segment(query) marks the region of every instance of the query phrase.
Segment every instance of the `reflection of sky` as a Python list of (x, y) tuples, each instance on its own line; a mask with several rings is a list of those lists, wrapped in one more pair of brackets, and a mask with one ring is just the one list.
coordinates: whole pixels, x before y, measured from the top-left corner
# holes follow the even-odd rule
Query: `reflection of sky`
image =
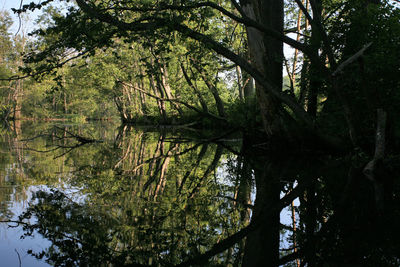
[[(14, 223), (0, 223), (0, 266), (5, 266), (10, 267), (15, 266), (19, 266), (18, 252), (21, 258), (21, 266), (37, 267), (42, 266), (50, 266), (43, 260), (37, 260), (31, 255), (27, 254), (27, 250), (31, 249), (35, 253), (39, 253), (47, 248), (51, 245), (51, 242), (46, 239), (42, 238), (41, 234), (36, 233), (33, 237), (27, 237), (24, 239), (20, 239), (24, 232), (21, 227), (8, 227), (8, 225), (14, 226)], [(6, 204), (9, 210), (11, 210), (14, 216), (8, 220), (18, 220), (18, 216), (26, 209), (31, 201), (33, 193), (40, 190), (50, 192), (50, 189), (46, 186), (32, 186), (25, 190), (26, 196), (26, 201), (16, 201), (15, 194), (11, 195), (11, 200)], [(67, 189), (63, 190), (60, 188), (63, 192), (69, 195), (74, 202), (81, 203), (86, 199), (84, 195), (77, 193), (80, 191), (65, 184), (61, 184), (60, 186)]]
[[(218, 184), (232, 186), (234, 187), (233, 178), (226, 174), (229, 172), (229, 167), (227, 164), (227, 160), (221, 160), (219, 166), (216, 171), (216, 177)], [(280, 223), (285, 225), (289, 227), (293, 227), (293, 223), (291, 205), (283, 208), (280, 214)], [(280, 238), (281, 242), (280, 245), (280, 249), (292, 247), (293, 245), (290, 237), (292, 233), (290, 231), (286, 231), (283, 233), (281, 233)], [(256, 190), (253, 184), (251, 192), (251, 204), (254, 205), (256, 194)], [(296, 198), (293, 202), (294, 206), (297, 207), (300, 205), (299, 198)], [(298, 224), (299, 220), (297, 213), (296, 214), (296, 224)], [(286, 195), (282, 192), (280, 198), (282, 198)], [(298, 186), (295, 182), (294, 187)], [(234, 195), (230, 195), (229, 197), (234, 197)], [(254, 181), (254, 176), (252, 178)], [(233, 191), (230, 193), (234, 193)]]
[[(288, 207), (286, 207), (281, 211), (280, 216), (280, 223), (293, 228), (292, 212), (290, 204)], [(281, 233), (280, 238), (281, 242), (280, 244), (280, 248), (286, 248), (286, 249), (293, 246), (292, 241), (290, 237), (293, 233), (290, 231), (286, 231), (283, 233)], [(297, 197), (294, 201), (294, 207), (298, 207), (300, 203), (298, 198)], [(296, 214), (296, 224), (298, 228), (298, 225), (299, 219), (297, 213)]]
[(13, 228), (8, 228), (6, 223), (1, 223), (0, 230), (0, 250), (1, 266), (20, 266), (19, 263), (18, 254), (20, 255), (21, 261), (21, 266), (27, 266), (31, 267), (42, 266), (50, 266), (46, 262), (35, 259), (32, 255), (27, 254), (27, 250), (31, 249), (34, 252), (38, 253), (42, 251), (46, 248), (50, 246), (50, 242), (44, 239), (37, 233), (34, 238), (28, 237), (24, 239), (19, 239), (23, 235), (23, 231), (21, 227)]
[[(289, 227), (293, 227), (293, 222), (291, 204), (283, 209), (282, 210), (280, 214), (280, 223)], [(290, 231), (284, 231), (284, 233), (281, 233), (280, 240), (281, 238), (280, 248), (288, 248), (293, 246), (293, 244), (291, 238), (292, 232)], [(300, 204), (299, 198), (295, 198), (293, 202), (294, 207), (297, 208)], [(296, 226), (298, 227), (299, 218), (297, 213), (295, 214), (296, 218)], [(280, 198), (282, 198), (286, 195), (282, 192)], [(295, 187), (297, 186), (297, 182), (295, 182), (293, 186)]]
[[(225, 185), (232, 187), (236, 186), (234, 182), (237, 177), (236, 176), (232, 177), (228, 175), (229, 171), (232, 166), (228, 166), (228, 161), (225, 159), (221, 159), (219, 163), (220, 165), (217, 167), (215, 177), (216, 175), (216, 180), (218, 184)], [(253, 183), (252, 184), (250, 197), (251, 203), (249, 204), (254, 205), (256, 194), (256, 190)], [(228, 196), (234, 198), (234, 191), (231, 191), (231, 195)], [(248, 178), (254, 181), (254, 174), (252, 174), (252, 176)], [(237, 167), (237, 163), (235, 161), (234, 165), (235, 169)]]
[[(51, 244), (51, 242), (43, 238), (40, 233), (35, 233), (31, 236), (21, 239), (24, 233), (21, 226), (19, 227), (8, 227), (8, 225), (14, 226), (14, 223), (0, 223), (0, 266), (11, 267), (16, 266), (20, 266), (19, 264), (18, 253), (21, 259), (21, 266), (35, 267), (50, 266), (43, 260), (38, 260), (26, 252), (31, 249), (35, 253), (39, 253), (48, 248)], [(7, 205), (7, 208), (15, 215), (11, 218), (7, 218), (10, 220), (18, 220), (18, 216), (28, 207), (32, 200), (33, 193), (40, 190), (43, 191), (50, 192), (50, 188), (42, 185), (43, 186), (31, 186), (24, 191), (26, 196), (24, 201), (17, 201), (15, 188), (13, 188), (13, 193), (10, 197), (10, 201), (6, 203), (2, 203), (2, 205)], [(71, 200), (77, 203), (82, 203), (86, 200), (86, 195), (82, 195), (79, 189), (72, 187), (66, 183), (61, 183), (58, 189), (67, 194)]]
[[(38, 253), (50, 246), (51, 242), (42, 238), (40, 234), (36, 233), (33, 237), (28, 237), (22, 240), (21, 237), (24, 232), (21, 227), (8, 227), (8, 225), (16, 225), (12, 223), (0, 223), (0, 260), (1, 258), (0, 266), (7, 266), (11, 267), (16, 266), (20, 266), (19, 263), (18, 254), (20, 255), (21, 261), (21, 266), (37, 267), (42, 266), (49, 266), (46, 262), (37, 260), (31, 255), (27, 254), (27, 252), (30, 248), (34, 253)], [(27, 196), (26, 201), (15, 201), (15, 198), (7, 204), (15, 215), (9, 220), (18, 220), (18, 215), (22, 213), (28, 205), (31, 200), (33, 192), (44, 188), (37, 186), (31, 186), (26, 191)]]

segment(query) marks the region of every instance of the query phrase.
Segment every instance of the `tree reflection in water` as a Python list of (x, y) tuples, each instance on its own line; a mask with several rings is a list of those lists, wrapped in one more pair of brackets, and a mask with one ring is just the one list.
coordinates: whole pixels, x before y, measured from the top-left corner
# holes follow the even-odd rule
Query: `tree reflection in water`
[[(206, 265), (218, 266), (400, 266), (399, 236), (398, 181), (395, 177), (398, 161), (387, 162), (378, 182), (380, 190), (361, 173), (362, 168), (345, 157), (339, 158), (317, 155), (293, 155), (260, 151), (251, 146), (241, 147), (241, 142), (224, 142), (217, 138), (190, 138), (183, 133), (149, 132), (123, 127), (113, 141), (79, 146), (60, 158), (57, 150), (51, 152), (63, 169), (63, 185), (79, 189), (80, 200), (73, 199), (58, 183), (60, 175), (55, 173), (44, 175), (45, 165), (56, 162), (40, 161), (44, 154), (31, 151), (24, 165), (24, 171), (32, 183), (50, 185), (54, 189), (36, 193), (27, 209), (19, 217), (25, 236), (40, 234), (53, 243), (44, 252), (30, 252), (54, 266), (174, 266)], [(29, 148), (38, 151), (42, 143), (68, 147), (65, 143), (72, 140), (43, 138), (29, 141)], [(294, 199), (298, 204), (294, 208), (296, 226), (281, 223), (280, 214), (290, 216)]]

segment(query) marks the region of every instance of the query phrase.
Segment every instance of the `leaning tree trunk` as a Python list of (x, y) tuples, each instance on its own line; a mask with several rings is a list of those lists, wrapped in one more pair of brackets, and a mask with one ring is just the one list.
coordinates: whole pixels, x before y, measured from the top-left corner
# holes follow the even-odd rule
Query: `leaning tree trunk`
[[(251, 27), (247, 27), (247, 34), (250, 56), (253, 66), (255, 66), (275, 88), (282, 88), (283, 41), (277, 40), (264, 34), (256, 29)], [(267, 0), (263, 1), (249, 0), (241, 0), (240, 3), (247, 16), (255, 20), (261, 24), (278, 32), (283, 33), (283, 0)], [(281, 120), (279, 113), (281, 107), (279, 102), (275, 97), (268, 93), (266, 89), (260, 84), (256, 82), (256, 92), (263, 122), (264, 128), (268, 136), (275, 136), (282, 133), (282, 127)]]
[(208, 109), (207, 104), (203, 97), (201, 93), (198, 89), (197, 86), (195, 86), (188, 75), (187, 71), (186, 71), (184, 66), (182, 62), (180, 65), (184, 77), (186, 81), (190, 88), (192, 88), (192, 89), (198, 98), (199, 101), (202, 107), (202, 111), (205, 113), (208, 113)]
[(164, 123), (168, 122), (167, 121), (167, 114), (164, 100), (164, 93), (162, 89), (161, 87), (160, 89), (160, 84), (155, 84), (155, 80), (153, 76), (151, 74), (149, 78), (150, 86), (153, 90), (154, 93), (157, 98), (157, 104), (159, 111)]
[(203, 81), (209, 89), (214, 98), (218, 114), (220, 117), (225, 118), (227, 117), (226, 114), (223, 102), (216, 87), (216, 85), (211, 82), (207, 77), (207, 75), (201, 67), (199, 67), (196, 63), (192, 62), (195, 64), (193, 64), (195, 68), (200, 75)]
[(16, 83), (14, 94), (14, 120), (19, 120), (21, 117), (21, 105), (22, 91), (22, 87), (23, 81), (21, 80), (17, 80)]
[[(174, 99), (171, 88), (169, 84), (168, 77), (168, 72), (167, 68), (165, 64), (161, 65), (160, 66), (161, 84), (165, 92), (167, 99)], [(175, 102), (171, 101), (170, 103), (175, 110), (177, 110), (180, 116), (183, 116), (183, 112), (180, 106)]]

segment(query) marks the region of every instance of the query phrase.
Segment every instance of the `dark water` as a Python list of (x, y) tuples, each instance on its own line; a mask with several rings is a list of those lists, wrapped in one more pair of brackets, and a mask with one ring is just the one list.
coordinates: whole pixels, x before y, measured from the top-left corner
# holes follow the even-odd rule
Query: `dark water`
[(399, 178), (397, 174), (396, 160), (379, 175), (380, 180), (371, 182), (361, 173), (362, 163), (349, 157), (336, 157), (320, 154), (294, 154), (283, 151), (274, 154), (252, 145), (238, 133), (232, 135), (201, 133), (185, 129), (162, 130), (131, 128), (100, 124), (71, 125), (26, 123), (1, 130), (0, 177), (0, 266), (189, 266), (193, 265), (210, 266), (400, 266)]

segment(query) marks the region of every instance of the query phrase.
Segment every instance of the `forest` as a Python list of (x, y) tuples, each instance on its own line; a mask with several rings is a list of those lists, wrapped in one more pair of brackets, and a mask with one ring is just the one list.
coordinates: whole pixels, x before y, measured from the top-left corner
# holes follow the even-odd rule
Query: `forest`
[(399, 81), (397, 76), (399, 68), (399, 10), (396, 1), (268, 1), (260, 3), (250, 1), (190, 2), (171, 3), (167, 2), (83, 1), (48, 1), (26, 4), (12, 11), (19, 15), (38, 9), (44, 10), (35, 22), (37, 29), (28, 34), (22, 33), (12, 36), (9, 30), (12, 22), (6, 10), (1, 12), (1, 76), (2, 80), (1, 115), (4, 120), (61, 118), (78, 120), (119, 118), (122, 123), (161, 125), (193, 124), (201, 128), (228, 126), (248, 129), (250, 134), (259, 133), (270, 140), (277, 139), (310, 145), (310, 139), (315, 146), (336, 150), (360, 149), (372, 153), (376, 143), (375, 133), (377, 128), (384, 132), (385, 142), (391, 142), (390, 147), (396, 146), (397, 126), (395, 120), (399, 112), (397, 104)]
[[(104, 254), (104, 261), (117, 266), (185, 266), (213, 264), (225, 266), (398, 266), (400, 246), (394, 241), (399, 235), (395, 226), (400, 216), (395, 204), (398, 200), (400, 160), (400, 2), (396, 0), (132, 0), (50, 0), (27, 3), (21, 0), (18, 8), (0, 11), (0, 118), (4, 126), (0, 134), (11, 153), (3, 152), (4, 177), (13, 172), (17, 183), (28, 185), (46, 184), (57, 189), (33, 194), (36, 202), (17, 219), (8, 221), (23, 226), (27, 237), (37, 230), (59, 247), (39, 254), (29, 253), (56, 266), (97, 265), (102, 259), (94, 259), (91, 253)], [(59, 190), (57, 174), (88, 197), (86, 204), (68, 198), (68, 191)], [(119, 125), (117, 130), (95, 136), (90, 123), (98, 123), (101, 132), (111, 125)], [(278, 217), (286, 208), (291, 214), (292, 224), (283, 224)], [(25, 29), (27, 15), (38, 10), (32, 29)], [(93, 223), (103, 230), (89, 235), (81, 228)], [(39, 218), (37, 224), (27, 225), (32, 216)], [(289, 246), (282, 247), (282, 236), (287, 237)], [(135, 203), (135, 209), (124, 202)], [(44, 121), (54, 126), (41, 126)]]

